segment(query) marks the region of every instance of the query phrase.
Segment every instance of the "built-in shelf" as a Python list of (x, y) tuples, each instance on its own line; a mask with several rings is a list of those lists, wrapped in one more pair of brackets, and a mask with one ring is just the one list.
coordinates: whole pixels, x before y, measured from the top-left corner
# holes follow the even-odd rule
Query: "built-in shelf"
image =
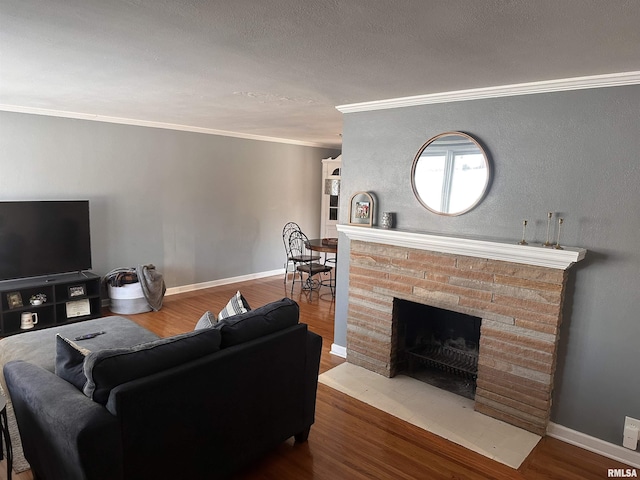
[(347, 225), (337, 225), (338, 231), (346, 235), (349, 239), (423, 250), (510, 262), (565, 270), (585, 257), (586, 249), (563, 246), (560, 250), (553, 247), (545, 247), (540, 244), (521, 245), (514, 243), (463, 237), (406, 231), (395, 229), (370, 228)]
[[(80, 272), (5, 281), (0, 282), (0, 337), (32, 331), (21, 327), (21, 317), (23, 313), (33, 314), (38, 323), (34, 325), (33, 330), (52, 327), (99, 317), (101, 313), (101, 277), (90, 272)], [(46, 300), (43, 304), (33, 305), (29, 302), (30, 297), (39, 294), (46, 295)]]

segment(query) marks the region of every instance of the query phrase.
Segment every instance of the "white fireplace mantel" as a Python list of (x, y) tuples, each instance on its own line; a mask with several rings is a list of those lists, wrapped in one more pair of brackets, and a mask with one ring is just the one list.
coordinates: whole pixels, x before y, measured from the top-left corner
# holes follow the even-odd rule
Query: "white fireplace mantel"
[(522, 245), (515, 243), (422, 233), (392, 229), (372, 228), (348, 225), (337, 225), (338, 231), (345, 234), (349, 239), (416, 249), (488, 259), (566, 270), (572, 265), (585, 257), (586, 249), (562, 246), (562, 250), (552, 247), (545, 247), (539, 244)]

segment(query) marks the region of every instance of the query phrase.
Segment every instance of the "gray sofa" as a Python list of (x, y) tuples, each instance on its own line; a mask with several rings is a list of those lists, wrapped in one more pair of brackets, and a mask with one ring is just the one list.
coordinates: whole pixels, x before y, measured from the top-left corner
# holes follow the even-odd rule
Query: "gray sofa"
[[(110, 317), (54, 329), (26, 333), (0, 341), (0, 361), (6, 361), (12, 343), (28, 343), (31, 334), (47, 354), (40, 350), (35, 361), (24, 349), (25, 359), (8, 361), (4, 366), (4, 375), (19, 427), (25, 456), (38, 479), (102, 479), (223, 478), (241, 469), (292, 436), (304, 442), (314, 421), (316, 392), (322, 339), (298, 322), (299, 306), (290, 299), (282, 299), (246, 313), (227, 318), (214, 326), (163, 340), (121, 317)], [(80, 370), (73, 360), (76, 350), (64, 353), (68, 347), (55, 333), (71, 336), (100, 330), (108, 332), (90, 340), (75, 342), (93, 352), (83, 357)], [(130, 330), (125, 338), (111, 344), (109, 336), (120, 337), (123, 330)], [(13, 345), (13, 353), (20, 349)]]

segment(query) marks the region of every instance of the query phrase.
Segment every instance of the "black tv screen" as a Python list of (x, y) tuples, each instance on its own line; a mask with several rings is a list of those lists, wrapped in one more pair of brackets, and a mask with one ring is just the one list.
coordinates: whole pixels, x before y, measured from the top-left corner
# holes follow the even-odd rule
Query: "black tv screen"
[(0, 281), (11, 279), (42, 276), (87, 270), (92, 266), (91, 257), (90, 234), (89, 202), (84, 200), (78, 201), (30, 201), (0, 202)]

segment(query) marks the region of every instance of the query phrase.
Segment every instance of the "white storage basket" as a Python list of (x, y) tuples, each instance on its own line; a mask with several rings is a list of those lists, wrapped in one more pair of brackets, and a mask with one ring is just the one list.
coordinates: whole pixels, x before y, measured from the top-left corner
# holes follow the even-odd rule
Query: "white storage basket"
[(119, 287), (108, 285), (108, 292), (110, 300), (110, 304), (109, 308), (111, 312), (118, 314), (134, 314), (148, 312), (152, 310), (145, 297), (141, 287), (140, 282), (129, 284), (125, 284)]

